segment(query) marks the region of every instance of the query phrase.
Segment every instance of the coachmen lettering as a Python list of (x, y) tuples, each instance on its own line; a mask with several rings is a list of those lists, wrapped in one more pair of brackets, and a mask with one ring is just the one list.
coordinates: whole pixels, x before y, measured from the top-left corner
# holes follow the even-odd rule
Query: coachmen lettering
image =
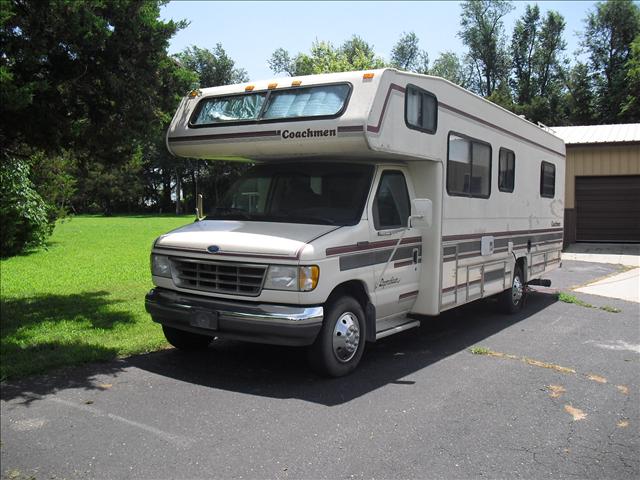
[(283, 139), (303, 138), (320, 137), (332, 137), (336, 136), (336, 129), (312, 130), (308, 128), (302, 131), (297, 131), (283, 130), (281, 135)]

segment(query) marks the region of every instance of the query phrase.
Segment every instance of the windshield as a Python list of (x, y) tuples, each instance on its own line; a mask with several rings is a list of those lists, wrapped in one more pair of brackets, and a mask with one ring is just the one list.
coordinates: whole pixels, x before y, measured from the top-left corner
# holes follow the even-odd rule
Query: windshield
[(272, 121), (281, 119), (330, 117), (338, 115), (343, 109), (350, 93), (350, 86), (346, 84), (332, 84), (319, 86), (301, 87), (216, 97), (205, 98), (198, 104), (191, 122), (191, 126), (198, 127), (237, 122)]
[(255, 166), (239, 179), (227, 193), (218, 207), (206, 219), (224, 219), (336, 225), (352, 225), (358, 223), (361, 217), (373, 173), (373, 166), (362, 165), (321, 163), (298, 163), (294, 164), (263, 165)]

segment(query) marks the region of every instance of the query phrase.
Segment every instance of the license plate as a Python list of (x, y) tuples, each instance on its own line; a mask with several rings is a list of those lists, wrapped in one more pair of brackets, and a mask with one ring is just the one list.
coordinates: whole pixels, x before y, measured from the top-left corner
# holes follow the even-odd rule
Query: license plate
[(211, 330), (218, 330), (218, 317), (217, 312), (197, 312), (191, 315), (190, 322), (190, 326)]

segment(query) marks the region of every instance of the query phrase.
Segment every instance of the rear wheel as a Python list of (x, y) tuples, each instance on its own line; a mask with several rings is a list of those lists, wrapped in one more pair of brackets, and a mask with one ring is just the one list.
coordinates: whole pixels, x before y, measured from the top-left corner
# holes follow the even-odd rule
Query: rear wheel
[(213, 337), (190, 332), (163, 325), (163, 332), (168, 342), (173, 346), (184, 351), (197, 351), (206, 349), (213, 339)]
[(515, 313), (521, 310), (524, 303), (526, 290), (522, 270), (520, 266), (516, 266), (513, 277), (511, 288), (506, 290), (500, 294), (499, 303), (500, 310), (504, 313), (510, 314)]
[(354, 298), (346, 296), (329, 303), (326, 309), (326, 313), (322, 328), (313, 344), (308, 351), (310, 364), (317, 373), (328, 376), (337, 377), (343, 376), (353, 371), (359, 363), (364, 351), (365, 343), (365, 328), (364, 313), (359, 303)]

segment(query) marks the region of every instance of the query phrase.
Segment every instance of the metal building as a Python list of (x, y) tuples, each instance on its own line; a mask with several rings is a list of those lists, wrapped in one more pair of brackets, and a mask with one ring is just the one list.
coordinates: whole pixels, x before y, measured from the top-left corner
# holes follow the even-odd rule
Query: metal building
[(565, 244), (583, 241), (592, 242), (640, 242), (640, 123), (630, 124), (560, 127), (552, 127), (553, 131), (566, 142), (565, 208), (564, 239)]

